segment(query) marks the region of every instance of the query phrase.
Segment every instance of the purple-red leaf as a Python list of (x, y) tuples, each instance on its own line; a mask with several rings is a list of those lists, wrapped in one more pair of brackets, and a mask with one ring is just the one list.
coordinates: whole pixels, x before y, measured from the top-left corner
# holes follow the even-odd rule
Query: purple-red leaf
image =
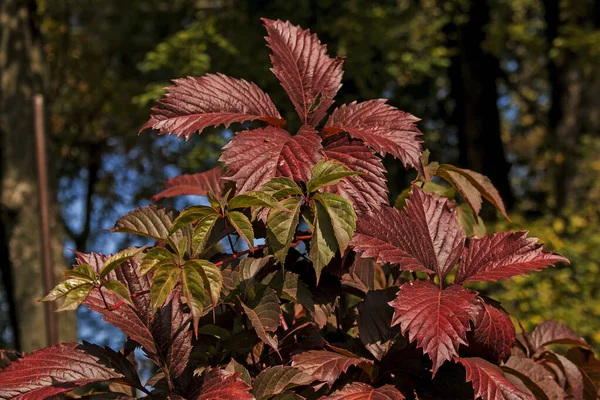
[(468, 336), (469, 348), (469, 352), (494, 362), (498, 364), (505, 361), (510, 357), (516, 334), (514, 326), (508, 314), (498, 306), (482, 301), (483, 310), (475, 321), (473, 330)]
[(315, 126), (320, 122), (328, 108), (333, 104), (335, 96), (341, 85), (343, 59), (339, 58), (332, 58), (327, 55), (326, 45), (322, 45), (315, 34), (310, 34), (310, 31), (279, 20), (275, 21), (263, 18), (264, 24), (268, 34), (266, 38), (269, 46), (272, 50), (271, 61), (273, 65), (272, 71), (276, 76), (287, 93), (303, 123), (308, 125)]
[(358, 382), (353, 383), (345, 386), (341, 389), (328, 396), (324, 396), (318, 399), (321, 400), (402, 400), (406, 398), (392, 385), (385, 385), (378, 388), (374, 388), (364, 383)]
[(36, 351), (12, 363), (0, 373), (0, 398), (13, 399), (27, 399), (31, 400), (52, 398), (60, 394), (91, 383), (124, 379), (125, 375), (112, 365), (100, 362), (100, 358), (87, 352), (85, 346), (77, 343), (63, 343)]
[(569, 262), (566, 258), (556, 253), (543, 251), (543, 245), (537, 243), (538, 238), (527, 238), (527, 230), (518, 232), (504, 232), (487, 235), (480, 239), (472, 239), (463, 253), (462, 260), (457, 272), (455, 283), (462, 283), (488, 281), (496, 281), (510, 278), (517, 275), (524, 275), (531, 271), (538, 271), (557, 262)]
[(344, 374), (350, 366), (357, 366), (366, 371), (371, 371), (373, 362), (362, 357), (345, 355), (334, 352), (322, 350), (314, 350), (298, 354), (292, 357), (292, 366), (300, 370), (306, 374), (319, 381), (325, 382), (331, 387), (343, 372)]
[(523, 381), (528, 388), (534, 393), (543, 392), (549, 400), (560, 400), (565, 399), (567, 395), (554, 379), (552, 373), (545, 368), (540, 364), (528, 358), (522, 357), (511, 357), (502, 367), (505, 372), (516, 376)]
[(335, 109), (329, 118), (324, 128), (324, 137), (341, 132), (347, 132), (351, 137), (364, 141), (367, 146), (371, 147), (384, 156), (388, 153), (401, 160), (405, 166), (411, 166), (421, 170), (422, 141), (419, 136), (423, 135), (416, 126), (416, 122), (421, 119), (387, 104), (385, 99), (377, 99), (359, 103), (353, 102)]
[(236, 182), (236, 192), (239, 194), (254, 190), (260, 189), (264, 183), (275, 177), (283, 176), (297, 181), (306, 182), (310, 180), (312, 167), (322, 158), (321, 149), (321, 139), (312, 128), (304, 127), (293, 137), (285, 130), (272, 127), (261, 128), (239, 132), (224, 148), (220, 161), (224, 162), (228, 169), (225, 179)]
[(446, 199), (432, 194), (427, 194), (421, 189), (415, 186), (406, 207), (402, 211), (389, 207), (384, 207), (372, 215), (365, 215), (358, 219), (357, 230), (351, 244), (357, 251), (361, 251), (363, 257), (371, 257), (382, 263), (398, 264), (402, 270), (423, 271), (432, 274), (436, 273), (442, 278), (446, 276), (457, 262), (463, 248), (465, 237), (456, 217), (456, 213), (449, 208)]
[(354, 175), (343, 178), (340, 182), (324, 189), (329, 192), (338, 194), (347, 199), (352, 203), (357, 213), (364, 213), (380, 209), (384, 205), (389, 205), (388, 192), (385, 175), (386, 171), (380, 158), (360, 140), (354, 140), (340, 135), (326, 145), (323, 151), (327, 159), (336, 161), (344, 165), (353, 171), (361, 172), (361, 175)]
[(458, 349), (461, 344), (467, 345), (466, 333), (471, 329), (470, 322), (475, 320), (480, 310), (479, 300), (476, 294), (457, 285), (453, 285), (443, 290), (430, 281), (411, 281), (401, 286), (396, 299), (389, 303), (395, 310), (391, 326), (399, 325), (403, 334), (408, 333), (409, 342), (416, 341), (418, 347), (423, 348), (424, 353), (428, 354), (433, 363), (433, 375), (445, 361), (458, 355)]
[(151, 198), (155, 202), (165, 198), (189, 195), (206, 196), (209, 191), (219, 197), (224, 195), (223, 191), (226, 183), (222, 178), (224, 171), (222, 167), (217, 167), (205, 172), (194, 174), (187, 174), (168, 179), (164, 183), (164, 190)]
[(536, 349), (552, 344), (568, 344), (589, 347), (585, 339), (577, 336), (572, 329), (554, 320), (549, 320), (543, 322), (536, 327), (530, 337), (531, 344)]
[(487, 400), (535, 400), (532, 395), (523, 391), (507, 379), (500, 368), (481, 358), (459, 358), (456, 360), (466, 368), (466, 378), (467, 382), (471, 382), (475, 393), (475, 400), (479, 398)]
[(235, 373), (220, 369), (209, 369), (204, 375), (204, 380), (199, 394), (195, 397), (189, 397), (199, 400), (253, 400), (254, 396), (249, 392), (250, 386), (240, 378), (240, 373)]
[(283, 126), (284, 122), (268, 95), (254, 84), (241, 79), (236, 79), (220, 74), (208, 74), (200, 78), (192, 77), (174, 80), (174, 85), (167, 87), (167, 93), (153, 109), (149, 121), (139, 130), (151, 129), (158, 130), (160, 134), (174, 134), (187, 140), (193, 134), (211, 126), (217, 126), (222, 124), (226, 127), (233, 123), (238, 123), (255, 120), (261, 120), (276, 126)]

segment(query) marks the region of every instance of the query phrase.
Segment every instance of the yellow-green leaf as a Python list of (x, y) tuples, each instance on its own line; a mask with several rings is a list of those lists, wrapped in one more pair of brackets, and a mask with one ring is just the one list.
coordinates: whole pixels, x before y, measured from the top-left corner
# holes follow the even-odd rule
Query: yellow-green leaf
[(164, 267), (157, 269), (152, 279), (151, 290), (150, 294), (153, 313), (166, 302), (165, 301), (175, 286), (179, 278), (180, 273), (180, 269), (173, 265), (165, 265)]
[(349, 176), (362, 174), (359, 172), (350, 170), (347, 166), (335, 161), (329, 160), (327, 161), (321, 161), (312, 168), (312, 178), (307, 184), (307, 190), (309, 193), (313, 193), (324, 187), (336, 184), (342, 179)]
[(183, 266), (181, 278), (184, 295), (190, 308), (193, 320), (194, 331), (197, 336), (199, 318), (203, 315), (205, 296), (205, 290), (202, 277), (194, 264), (187, 264)]
[(322, 271), (332, 259), (338, 249), (338, 243), (332, 225), (331, 219), (325, 207), (319, 202), (312, 200), (311, 205), (315, 213), (315, 218), (313, 224), (313, 229), (309, 255), (312, 261), (318, 283)]
[(192, 256), (194, 257), (202, 253), (204, 250), (213, 228), (216, 222), (219, 218), (218, 213), (213, 215), (209, 215), (202, 219), (198, 223), (194, 229), (192, 237)]
[(116, 295), (126, 303), (134, 308), (134, 305), (132, 299), (128, 289), (120, 282), (116, 280), (107, 280), (101, 285)]
[(41, 301), (53, 301), (66, 295), (71, 291), (79, 287), (88, 283), (89, 281), (78, 278), (71, 278), (59, 283), (53, 288), (49, 294), (44, 297)]
[(329, 193), (319, 193), (314, 195), (314, 200), (318, 201), (326, 210), (330, 218), (335, 236), (341, 253), (345, 251), (356, 229), (356, 214), (351, 203), (347, 200), (338, 195)]
[(101, 267), (100, 276), (102, 278), (104, 277), (113, 270), (126, 261), (134, 257), (143, 251), (147, 247), (145, 246), (139, 248), (135, 247), (129, 248), (119, 252), (106, 259), (102, 268)]
[(249, 219), (242, 213), (238, 211), (230, 211), (226, 214), (228, 219), (228, 220), (242, 240), (247, 243), (247, 244), (250, 249), (254, 248), (254, 233), (252, 225)]
[(90, 283), (85, 283), (69, 291), (66, 296), (63, 305), (56, 311), (73, 311), (77, 309), (85, 300), (91, 291), (95, 287)]
[(71, 270), (65, 271), (65, 277), (71, 277), (78, 278), (91, 283), (96, 282), (98, 278), (95, 272), (91, 266), (87, 264), (81, 264), (76, 266)]
[(212, 207), (204, 206), (199, 206), (192, 206), (185, 209), (180, 213), (174, 221), (169, 233), (172, 233), (178, 230), (187, 225), (204, 218), (210, 215), (219, 215)]
[(186, 266), (190, 266), (195, 268), (201, 276), (204, 283), (204, 286), (209, 293), (210, 303), (213, 307), (217, 305), (220, 297), (223, 283), (223, 277), (220, 269), (212, 263), (206, 260), (196, 259), (198, 260), (190, 260), (186, 262)]
[(290, 212), (277, 209), (271, 210), (268, 216), (267, 223), (268, 230), (267, 233), (267, 241), (276, 259), (282, 263), (284, 262), (299, 222), (299, 217), (302, 200), (298, 198), (292, 197), (281, 201), (280, 204)]
[(140, 273), (142, 276), (157, 268), (166, 263), (175, 264), (175, 255), (166, 249), (159, 247), (155, 247), (147, 252), (142, 260), (140, 268)]

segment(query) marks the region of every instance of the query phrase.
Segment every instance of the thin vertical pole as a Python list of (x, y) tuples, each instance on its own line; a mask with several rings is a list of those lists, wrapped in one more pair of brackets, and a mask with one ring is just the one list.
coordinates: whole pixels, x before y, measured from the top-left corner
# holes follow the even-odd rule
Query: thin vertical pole
[[(37, 172), (39, 193), (41, 249), (42, 261), (44, 294), (50, 293), (54, 285), (54, 273), (52, 251), (50, 237), (49, 210), (49, 194), (46, 153), (45, 130), (44, 99), (41, 94), (35, 94), (33, 98), (34, 116), (36, 143), (37, 167)], [(58, 337), (57, 320), (55, 310), (54, 302), (45, 302), (46, 331), (47, 343), (49, 345), (58, 343)]]

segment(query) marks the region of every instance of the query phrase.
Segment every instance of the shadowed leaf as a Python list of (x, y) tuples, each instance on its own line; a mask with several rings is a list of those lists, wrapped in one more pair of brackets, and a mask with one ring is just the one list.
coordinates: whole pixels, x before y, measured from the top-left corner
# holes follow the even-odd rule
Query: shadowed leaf
[(472, 383), (475, 394), (475, 398), (482, 398), (488, 400), (535, 400), (533, 396), (523, 391), (507, 379), (500, 368), (480, 358), (457, 358), (457, 362), (463, 365), (466, 370), (466, 381)]
[(220, 197), (224, 195), (225, 181), (221, 179), (224, 173), (223, 168), (219, 166), (205, 172), (194, 174), (187, 174), (168, 179), (164, 183), (164, 190), (152, 197), (152, 201), (156, 202), (164, 198), (169, 198), (189, 195), (206, 196), (209, 191)]

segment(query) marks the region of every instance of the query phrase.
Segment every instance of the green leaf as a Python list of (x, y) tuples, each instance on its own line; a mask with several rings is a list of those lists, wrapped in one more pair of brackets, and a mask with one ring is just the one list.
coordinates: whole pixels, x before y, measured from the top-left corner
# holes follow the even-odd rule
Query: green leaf
[(252, 225), (249, 219), (242, 213), (238, 211), (229, 211), (226, 215), (229, 221), (238, 234), (242, 240), (244, 240), (250, 249), (254, 249), (254, 233)]
[(166, 249), (159, 247), (155, 247), (148, 251), (144, 256), (141, 263), (140, 270), (140, 275), (144, 275), (166, 263), (175, 264), (175, 255)]
[(156, 270), (155, 276), (153, 276), (150, 295), (153, 312), (154, 314), (158, 308), (162, 306), (178, 281), (181, 270), (174, 265), (166, 265)]
[(91, 266), (87, 264), (81, 264), (76, 266), (71, 270), (65, 271), (65, 277), (71, 277), (78, 278), (84, 281), (91, 282), (89, 283), (97, 282), (98, 278), (95, 272)]
[(406, 207), (406, 200), (410, 198), (410, 194), (412, 189), (412, 185), (402, 191), (398, 196), (394, 204), (394, 207), (400, 211)]
[(464, 203), (457, 207), (456, 206), (458, 220), (465, 234), (465, 236), (470, 237), (482, 238), (486, 233), (486, 228), (483, 219), (477, 216), (472, 209), (467, 203)]
[(267, 233), (267, 241), (276, 259), (282, 263), (284, 262), (299, 222), (299, 218), (300, 208), (302, 204), (302, 199), (296, 198), (287, 198), (279, 203), (291, 212), (278, 210), (278, 209), (271, 210), (268, 216), (267, 223), (268, 230)]
[(49, 294), (44, 297), (41, 301), (54, 301), (66, 295), (71, 291), (81, 286), (89, 283), (89, 281), (78, 278), (71, 278), (59, 283), (59, 284), (54, 287)]
[(315, 218), (313, 224), (314, 229), (312, 235), (309, 255), (313, 264), (318, 284), (322, 270), (324, 269), (334, 256), (338, 248), (338, 243), (332, 225), (331, 219), (325, 207), (319, 202), (312, 200), (311, 205), (315, 213)]
[(289, 196), (302, 196), (303, 194), (302, 190), (292, 179), (281, 177), (271, 179), (262, 186), (261, 191), (272, 196), (277, 199), (282, 199)]
[(147, 247), (145, 246), (138, 248), (134, 247), (123, 250), (117, 253), (106, 259), (100, 271), (100, 277), (103, 278), (109, 273), (126, 261), (136, 256), (144, 250)]
[(347, 200), (338, 195), (329, 193), (318, 193), (312, 198), (322, 204), (330, 217), (333, 229), (341, 254), (345, 251), (356, 229), (356, 214), (351, 203)]
[(350, 170), (349, 168), (342, 164), (334, 161), (328, 160), (330, 161), (321, 161), (312, 168), (312, 178), (307, 184), (307, 190), (309, 193), (313, 193), (324, 187), (336, 184), (342, 179), (349, 176), (362, 174), (359, 172)]
[(195, 206), (189, 207), (183, 210), (177, 217), (173, 222), (173, 225), (170, 230), (170, 234), (178, 230), (187, 225), (211, 215), (218, 215), (217, 211), (215, 211), (212, 207), (204, 206)]
[[(169, 232), (177, 215), (177, 211), (155, 206), (154, 204), (149, 206), (143, 207), (135, 209), (119, 219), (111, 231), (116, 232), (130, 233), (150, 238), (159, 241), (167, 243), (175, 248), (170, 236)], [(183, 236), (183, 234), (178, 232), (174, 237)]]
[(66, 296), (63, 305), (56, 311), (73, 311), (77, 309), (85, 300), (89, 294), (95, 287), (89, 283), (85, 283), (73, 289), (68, 292)]
[(239, 379), (240, 378), (241, 379), (248, 384), (251, 385), (251, 378), (249, 373), (247, 369), (232, 358), (225, 368), (225, 370), (235, 373), (240, 373)]
[(116, 280), (108, 280), (103, 282), (102, 286), (109, 290), (120, 298), (126, 303), (133, 307), (134, 305), (130, 294), (128, 288), (120, 282)]
[(197, 337), (199, 318), (203, 315), (205, 298), (205, 290), (202, 277), (196, 267), (194, 263), (183, 265), (181, 278), (184, 295), (190, 308), (193, 320), (194, 331)]
[(190, 260), (186, 262), (186, 266), (193, 266), (198, 272), (203, 279), (205, 289), (209, 292), (210, 303), (213, 307), (217, 305), (219, 300), (223, 284), (223, 279), (221, 271), (216, 265), (206, 260), (196, 259), (198, 260)]
[[(209, 202), (211, 207), (217, 212), (222, 211), (222, 209), (221, 202), (219, 198), (217, 198), (215, 194), (211, 192), (207, 192), (207, 198)], [(229, 194), (229, 193), (230, 192), (226, 193)]]
[(276, 208), (280, 206), (277, 199), (266, 193), (261, 191), (250, 191), (236, 196), (231, 199), (228, 204), (228, 209), (233, 210), (242, 208), (255, 207), (261, 207)]
[(210, 237), (211, 232), (214, 227), (216, 222), (220, 217), (217, 213), (213, 215), (209, 215), (202, 219), (198, 223), (194, 229), (192, 236), (192, 256), (195, 257), (203, 252)]
[(201, 334), (217, 337), (216, 338), (224, 340), (229, 339), (231, 335), (230, 331), (222, 327), (215, 325), (211, 324), (207, 324), (199, 327), (198, 332), (199, 336)]

